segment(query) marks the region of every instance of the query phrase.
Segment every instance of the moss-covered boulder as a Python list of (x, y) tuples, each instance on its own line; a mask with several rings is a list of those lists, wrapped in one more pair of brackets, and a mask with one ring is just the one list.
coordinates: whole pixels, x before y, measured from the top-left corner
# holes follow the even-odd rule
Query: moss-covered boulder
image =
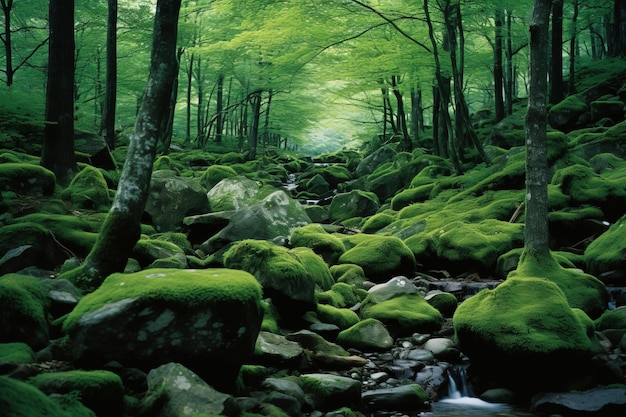
[(55, 188), (56, 180), (54, 173), (47, 169), (35, 164), (25, 163), (4, 163), (0, 165), (0, 190), (5, 191), (13, 191), (19, 194), (23, 194), (37, 196), (48, 196), (53, 194)]
[(25, 343), (19, 342), (15, 342), (13, 343), (0, 343), (0, 363), (19, 364), (24, 364), (31, 363), (36, 361), (35, 354), (32, 348)]
[(271, 186), (271, 191), (262, 186), (260, 182), (252, 180), (242, 176), (233, 177), (225, 178), (212, 187), (207, 194), (211, 211), (216, 212), (220, 211), (237, 210), (237, 209), (261, 200), (271, 192), (277, 190)]
[(171, 267), (182, 269), (187, 267), (187, 260), (186, 255), (183, 249), (174, 243), (164, 240), (158, 239), (142, 238), (138, 240), (133, 249), (132, 257), (138, 261), (141, 267), (154, 267), (160, 263), (162, 264), (166, 263)]
[(621, 306), (611, 310), (607, 310), (599, 317), (594, 321), (595, 329), (599, 331), (602, 331), (610, 329), (621, 329), (626, 330), (626, 306)]
[(375, 282), (383, 282), (397, 275), (404, 275), (411, 276), (414, 272), (416, 267), (415, 258), (411, 251), (399, 238), (391, 236), (371, 235), (366, 235), (366, 238), (352, 248), (348, 250), (339, 258), (338, 262), (342, 264), (355, 264), (361, 266), (367, 278)]
[(383, 213), (378, 213), (370, 217), (365, 221), (361, 227), (361, 233), (375, 233), (392, 223), (395, 219), (395, 216), (393, 214), (382, 212)]
[(366, 352), (385, 351), (391, 348), (394, 344), (394, 340), (385, 326), (381, 321), (372, 318), (368, 318), (360, 321), (352, 326), (340, 332), (337, 337), (337, 343), (347, 348), (354, 348)]
[(63, 397), (55, 399), (48, 396), (32, 385), (22, 381), (5, 376), (0, 376), (0, 409), (3, 416), (12, 417), (22, 416), (35, 417), (95, 417), (95, 413), (85, 407), (74, 398)]
[(60, 266), (69, 256), (53, 233), (40, 225), (32, 223), (19, 223), (4, 226), (0, 228), (0, 254), (2, 254), (0, 261), (0, 274), (5, 274), (19, 271), (27, 267), (36, 266), (42, 269), (49, 270), (53, 270)]
[(340, 282), (332, 285), (332, 286), (329, 290), (317, 293), (317, 301), (324, 304), (329, 304), (339, 308), (349, 308), (353, 307), (363, 300), (368, 293), (364, 290), (358, 288), (354, 285), (342, 282)]
[(218, 164), (209, 166), (202, 174), (200, 178), (200, 183), (207, 191), (212, 189), (217, 183), (226, 178), (232, 178), (238, 175), (236, 171), (232, 168), (228, 166)]
[(305, 187), (308, 192), (319, 196), (323, 195), (329, 192), (330, 186), (328, 182), (320, 173), (316, 174), (306, 182)]
[(355, 171), (355, 177), (361, 177), (373, 173), (379, 166), (387, 162), (391, 162), (394, 158), (397, 153), (390, 145), (386, 145), (380, 147), (373, 152), (369, 155), (364, 158), (358, 165)]
[(299, 377), (299, 383), (304, 391), (313, 401), (314, 408), (323, 411), (330, 411), (345, 406), (356, 409), (361, 408), (361, 391), (362, 387), (360, 382), (351, 378), (329, 374), (304, 374)]
[(569, 131), (581, 125), (585, 120), (581, 119), (589, 110), (589, 106), (580, 95), (574, 94), (569, 96), (559, 103), (551, 107), (548, 114), (549, 123), (553, 128), (565, 131)]
[(224, 255), (224, 265), (229, 268), (244, 270), (253, 275), (263, 287), (264, 296), (270, 298), (280, 314), (282, 320), (289, 322), (298, 322), (306, 311), (314, 310), (316, 305), (315, 298), (315, 290), (316, 282), (297, 255), (286, 248), (266, 241), (256, 240), (244, 240), (234, 244)]
[(292, 230), (289, 240), (290, 244), (295, 247), (306, 247), (310, 248), (319, 255), (330, 265), (335, 264), (339, 258), (345, 251), (345, 247), (342, 241), (337, 237), (327, 232), (320, 224), (312, 223)]
[(80, 170), (74, 177), (67, 188), (61, 193), (61, 197), (65, 200), (70, 202), (72, 208), (78, 210), (82, 209), (101, 210), (107, 210), (111, 202), (110, 195), (107, 183), (101, 171), (94, 167), (87, 165)]
[(164, 269), (148, 269), (132, 274), (114, 274), (108, 277), (98, 289), (84, 297), (63, 322), (63, 331), (67, 334), (71, 357), (76, 364), (83, 367), (98, 367), (109, 361), (115, 360), (127, 366), (148, 370), (168, 362), (178, 362), (192, 369), (217, 388), (232, 389), (240, 366), (252, 353), (262, 319), (261, 288), (252, 275), (243, 271), (223, 269), (184, 270)]
[(0, 330), (0, 343), (21, 342), (25, 343), (34, 349), (40, 349), (46, 346), (49, 340), (49, 334), (47, 308), (48, 304), (44, 288), (39, 279), (29, 276), (17, 274), (8, 274), (0, 277)]
[(447, 292), (436, 290), (430, 292), (423, 297), (429, 304), (435, 308), (445, 317), (452, 317), (458, 306), (458, 301), (455, 295)]
[(336, 325), (341, 330), (349, 328), (359, 322), (360, 318), (355, 312), (347, 308), (342, 308), (327, 304), (318, 304), (316, 311), (317, 318), (322, 322)]
[(589, 245), (585, 250), (584, 255), (585, 262), (590, 273), (596, 276), (600, 276), (604, 273), (615, 270), (622, 270), (626, 269), (626, 215), (622, 217), (605, 232), (592, 242)]
[(28, 382), (35, 386), (47, 395), (66, 395), (71, 394), (76, 395), (85, 406), (92, 410), (99, 416), (106, 416), (112, 413), (122, 413), (124, 389), (121, 378), (113, 372), (102, 370), (85, 371), (81, 370), (43, 373), (30, 378)]
[(334, 278), (337, 283), (345, 283), (354, 286), (358, 288), (363, 288), (364, 283), (366, 280), (365, 274), (363, 269), (360, 265), (352, 264), (338, 264), (330, 267), (330, 271)]
[(353, 177), (347, 166), (343, 164), (333, 164), (325, 167), (321, 169), (320, 174), (323, 178), (328, 184), (330, 189), (335, 189), (341, 183), (349, 181)]
[[(547, 279), (532, 277), (517, 277), (508, 279), (493, 290), (486, 289), (461, 303), (453, 317), (456, 342), (462, 352), (469, 357), (476, 372), (491, 382), (490, 387), (501, 386), (534, 392), (546, 389), (563, 389), (586, 366), (597, 348), (591, 319), (580, 310), (571, 308), (565, 295), (557, 285)], [(532, 378), (534, 382), (531, 386), (526, 382)], [(578, 363), (572, 368), (571, 363)]]
[(329, 207), (329, 219), (333, 222), (339, 222), (358, 217), (364, 217), (372, 215), (376, 213), (380, 207), (380, 203), (378, 198), (375, 193), (358, 190), (354, 190), (346, 193), (339, 193), (333, 198)]

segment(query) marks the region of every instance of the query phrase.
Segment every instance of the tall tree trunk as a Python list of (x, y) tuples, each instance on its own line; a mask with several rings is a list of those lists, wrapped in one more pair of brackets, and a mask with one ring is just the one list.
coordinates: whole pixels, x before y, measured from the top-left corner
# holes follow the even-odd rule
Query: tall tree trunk
[(132, 250), (139, 238), (141, 220), (148, 194), (157, 143), (161, 134), (160, 130), (167, 118), (172, 90), (177, 73), (176, 53), (177, 25), (181, 0), (158, 0), (156, 10), (149, 76), (142, 103), (130, 140), (130, 144), (114, 202), (105, 220), (97, 240), (81, 270), (83, 280), (78, 282), (82, 288), (96, 288), (111, 273), (123, 271)]
[(264, 128), (264, 132), (263, 136), (265, 137), (268, 144), (273, 144), (271, 140), (270, 127), (270, 121), (271, 107), (273, 95), (273, 91), (270, 88), (268, 92), (268, 96), (265, 113)]
[(117, 30), (118, 0), (108, 0), (107, 38), (106, 41), (106, 69), (105, 96), (102, 121), (100, 133), (104, 138), (110, 149), (115, 149), (116, 143), (115, 126), (116, 104), (117, 80)]
[(548, 31), (551, 0), (535, 0), (532, 18), (530, 26), (530, 82), (525, 132), (526, 136), (526, 193), (525, 242), (524, 252), (539, 257), (549, 254), (548, 214), (547, 185), (548, 181), (546, 128), (547, 124), (546, 98), (547, 90), (548, 56), (548, 46), (545, 40), (548, 36)]
[(607, 19), (607, 30), (608, 56), (615, 57), (626, 56), (626, 1), (622, 0), (614, 0), (613, 7), (612, 19)]
[(412, 152), (413, 148), (412, 141), (408, 131), (406, 119), (406, 115), (404, 107), (403, 97), (398, 87), (397, 75), (392, 76), (392, 90), (394, 95), (396, 99), (397, 107), (397, 124), (399, 128), (401, 136), (401, 140), (399, 144), (398, 149), (400, 151)]
[(74, 0), (51, 0), (49, 4), (49, 18), (50, 32), (46, 96), (44, 136), (41, 157), (41, 165), (55, 173), (58, 182), (63, 185), (67, 185), (77, 170), (74, 147)]
[(216, 144), (221, 144), (224, 127), (224, 116), (223, 93), (223, 89), (224, 77), (223, 73), (219, 73), (217, 81), (217, 90), (216, 113), (216, 129), (215, 140)]
[(576, 89), (575, 86), (575, 71), (577, 51), (577, 23), (579, 12), (580, 0), (573, 0), (573, 7), (574, 7), (571, 25), (569, 51), (569, 66), (568, 89), (568, 94), (574, 94)]
[(411, 97), (411, 130), (413, 138), (417, 141), (419, 140), (420, 134), (424, 129), (423, 107), (422, 102), (422, 89), (418, 86), (412, 86), (410, 91)]
[(494, 82), (495, 114), (495, 122), (497, 123), (504, 119), (505, 115), (504, 94), (503, 81), (504, 77), (503, 70), (503, 62), (502, 58), (503, 54), (503, 36), (504, 14), (502, 7), (503, 6), (497, 3), (495, 13), (495, 33), (494, 56), (494, 64), (493, 68)]
[(262, 97), (262, 90), (257, 90), (250, 94), (248, 99), (250, 104), (250, 109), (252, 116), (248, 133), (248, 159), (253, 161), (256, 157), (258, 138), (260, 117), (260, 113)]
[(174, 121), (176, 105), (178, 97), (178, 76), (180, 68), (180, 60), (185, 49), (179, 46), (176, 57), (176, 74), (171, 91), (171, 95), (168, 107), (168, 113), (166, 118), (163, 122), (161, 130), (162, 133), (159, 141), (157, 145), (157, 152), (160, 154), (168, 154), (172, 142)]
[(550, 95), (549, 99), (551, 104), (556, 104), (563, 100), (564, 96), (563, 73), (563, 60), (562, 55), (563, 33), (563, 0), (554, 0), (552, 4), (552, 30), (551, 53), (551, 58)]
[(5, 61), (6, 81), (6, 85), (10, 87), (13, 83), (13, 74), (12, 51), (13, 46), (12, 43), (11, 13), (13, 5), (13, 0), (0, 0), (0, 4), (2, 7), (4, 18), (4, 35), (2, 39), (5, 49)]
[(191, 103), (192, 96), (193, 74), (193, 70), (194, 56), (192, 52), (189, 56), (189, 63), (187, 69), (187, 83), (186, 106), (186, 132), (185, 143), (191, 143)]
[(513, 113), (514, 88), (516, 77), (514, 76), (513, 65), (512, 35), (512, 11), (507, 9), (506, 12), (506, 26), (507, 30), (506, 34), (506, 69), (505, 92), (506, 115), (512, 115)]

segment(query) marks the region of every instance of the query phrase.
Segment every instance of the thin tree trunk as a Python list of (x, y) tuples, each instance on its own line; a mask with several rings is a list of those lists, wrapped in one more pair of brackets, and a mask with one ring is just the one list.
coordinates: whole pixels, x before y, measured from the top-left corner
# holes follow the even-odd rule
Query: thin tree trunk
[(191, 107), (193, 75), (193, 70), (194, 56), (192, 52), (189, 57), (189, 65), (187, 69), (187, 82), (186, 115), (186, 135), (185, 142), (190, 144), (191, 140)]
[(176, 52), (177, 24), (181, 0), (158, 0), (156, 10), (150, 67), (150, 71), (142, 103), (130, 140), (130, 144), (114, 202), (105, 220), (97, 240), (81, 269), (82, 279), (77, 282), (82, 288), (97, 288), (109, 274), (123, 271), (132, 250), (139, 238), (141, 220), (148, 194), (154, 159), (162, 128), (167, 118), (174, 80), (177, 74)]
[(115, 149), (116, 143), (115, 126), (116, 104), (117, 80), (117, 30), (118, 0), (108, 0), (108, 10), (106, 50), (106, 69), (105, 96), (102, 121), (100, 133), (104, 138), (110, 149)]
[(176, 105), (178, 97), (178, 76), (180, 68), (180, 60), (185, 49), (179, 46), (176, 57), (176, 76), (174, 80), (169, 104), (167, 117), (161, 130), (162, 134), (157, 147), (157, 152), (161, 154), (168, 154), (172, 142), (174, 121)]
[(502, 7), (502, 5), (498, 4), (495, 10), (495, 34), (494, 57), (494, 86), (495, 108), (495, 122), (497, 123), (504, 119), (505, 115), (504, 94), (503, 81), (504, 77), (503, 70), (503, 62), (502, 58), (503, 54), (503, 36), (504, 14)]
[(41, 156), (41, 165), (55, 173), (58, 182), (62, 185), (67, 185), (77, 170), (74, 147), (74, 0), (51, 0), (49, 4), (49, 17), (50, 33), (46, 95), (44, 137)]
[(513, 68), (512, 33), (512, 10), (506, 10), (506, 26), (507, 30), (506, 43), (506, 71), (505, 94), (506, 115), (512, 115), (513, 113), (514, 87), (516, 78), (515, 79)]
[(529, 252), (538, 257), (549, 254), (547, 183), (547, 141), (546, 137), (547, 115), (546, 106), (548, 59), (548, 46), (545, 40), (548, 36), (548, 31), (551, 0), (535, 0), (534, 7), (530, 28), (530, 82), (525, 134), (526, 134), (526, 201), (525, 232), (525, 252)]
[(398, 87), (397, 76), (392, 76), (392, 90), (394, 95), (396, 99), (397, 107), (397, 124), (399, 128), (401, 136), (401, 140), (399, 144), (398, 149), (400, 151), (412, 152), (413, 148), (411, 138), (408, 131), (406, 120), (406, 115), (404, 107), (403, 97)]
[(222, 136), (224, 127), (224, 117), (223, 94), (223, 87), (224, 77), (223, 73), (219, 73), (217, 81), (217, 91), (216, 114), (217, 118), (216, 123), (216, 127), (215, 140), (216, 144), (221, 144), (222, 140)]
[(263, 136), (265, 137), (268, 144), (273, 144), (271, 140), (270, 129), (270, 121), (271, 107), (273, 95), (273, 92), (271, 88), (268, 92), (268, 96), (265, 113), (264, 128), (264, 132)]
[(13, 4), (13, 0), (0, 0), (4, 16), (4, 34), (3, 41), (5, 48), (5, 59), (6, 83), (9, 88), (13, 83), (13, 74), (12, 51), (13, 46), (12, 43), (12, 34), (11, 13)]
[(251, 93), (248, 99), (250, 104), (250, 108), (252, 116), (248, 133), (248, 160), (254, 160), (256, 157), (258, 138), (260, 116), (260, 112), (262, 97), (262, 91), (258, 90)]
[(554, 0), (552, 4), (552, 30), (551, 53), (550, 95), (549, 100), (551, 104), (556, 104), (563, 100), (564, 96), (563, 73), (563, 60), (562, 55), (563, 33), (563, 0)]
[(424, 123), (423, 118), (422, 95), (421, 87), (412, 86), (410, 91), (411, 97), (411, 130), (413, 138), (418, 141), (420, 137), (420, 133), (423, 132), (424, 127), (423, 124)]
[(579, 12), (580, 0), (573, 0), (573, 5), (574, 9), (571, 24), (570, 39), (569, 52), (569, 67), (568, 90), (568, 94), (572, 94), (575, 93), (575, 77), (577, 49), (577, 23)]

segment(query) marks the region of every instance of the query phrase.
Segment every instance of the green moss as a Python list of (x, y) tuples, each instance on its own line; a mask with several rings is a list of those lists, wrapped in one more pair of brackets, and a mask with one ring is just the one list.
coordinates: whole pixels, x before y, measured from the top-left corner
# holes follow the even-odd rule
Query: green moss
[(626, 216), (624, 216), (615, 223), (609, 227), (609, 229), (588, 245), (584, 253), (585, 262), (589, 271), (593, 274), (598, 275), (604, 272), (619, 269), (623, 269), (626, 264)]
[(338, 264), (330, 267), (330, 271), (334, 278), (336, 282), (347, 283), (345, 284), (353, 285), (358, 287), (362, 287), (364, 281), (366, 280), (364, 272), (362, 267), (358, 265), (352, 264)]
[(95, 414), (74, 401), (71, 405), (69, 400), (61, 405), (54, 400), (43, 393), (34, 386), (18, 380), (4, 376), (0, 376), (0, 408), (3, 416), (12, 417), (20, 417), (24, 416), (33, 417), (94, 417)]
[(23, 194), (46, 195), (52, 195), (55, 189), (56, 179), (54, 173), (36, 164), (24, 163), (4, 163), (0, 165), (0, 190), (4, 191), (9, 190)]
[(244, 156), (240, 153), (234, 152), (230, 152), (223, 154), (220, 159), (220, 164), (227, 165), (242, 164), (246, 161), (245, 160)]
[(592, 318), (598, 317), (606, 308), (608, 302), (608, 298), (604, 284), (596, 278), (577, 269), (570, 269), (562, 267), (552, 255), (546, 256), (541, 256), (536, 254), (531, 251), (525, 251), (522, 255), (517, 270), (510, 273), (508, 278), (523, 277), (545, 278), (556, 284), (564, 294), (569, 304), (573, 308), (578, 308), (584, 311)]
[(360, 319), (354, 311), (346, 308), (338, 308), (331, 305), (323, 304), (318, 304), (316, 312), (319, 319), (323, 322), (337, 325), (341, 329), (346, 329), (358, 323)]
[(13, 343), (0, 343), (0, 363), (23, 364), (31, 363), (36, 361), (34, 352), (31, 347), (24, 343), (18, 342)]
[(110, 204), (109, 191), (107, 183), (103, 175), (100, 170), (94, 167), (87, 165), (75, 175), (66, 189), (62, 191), (61, 196), (64, 200), (69, 201), (74, 209), (89, 209), (106, 211)]
[[(626, 181), (622, 175), (617, 179), (612, 172), (610, 176), (597, 174), (589, 167), (578, 164), (561, 169), (554, 174), (551, 182), (555, 185), (559, 185), (562, 191), (571, 197), (573, 203), (582, 204), (596, 204), (605, 202), (609, 199), (618, 197), (621, 201), (626, 198)], [(625, 173), (626, 169), (622, 169), (620, 173)]]
[(330, 289), (334, 282), (334, 280), (331, 274), (328, 266), (322, 258), (322, 257), (315, 253), (312, 249), (304, 247), (300, 247), (298, 248), (293, 248), (290, 252), (296, 255), (303, 265), (309, 274), (315, 281), (316, 285), (323, 290)]
[(211, 165), (205, 170), (200, 178), (200, 183), (205, 189), (209, 190), (224, 178), (230, 178), (234, 177), (238, 175), (234, 169), (229, 166), (219, 165)]
[(169, 259), (174, 258), (175, 264), (186, 265), (186, 254), (180, 247), (175, 244), (165, 240), (151, 239), (139, 239), (134, 247), (132, 256), (137, 259), (141, 266), (146, 267), (156, 261), (163, 259)]
[(377, 213), (366, 220), (363, 224), (361, 228), (361, 233), (375, 233), (386, 226), (390, 224), (395, 220), (395, 216), (387, 213)]
[(334, 222), (344, 221), (351, 218), (358, 217), (368, 216), (376, 213), (380, 207), (379, 199), (377, 195), (371, 192), (358, 190), (354, 190), (347, 193), (341, 193), (336, 195), (331, 202), (329, 209), (329, 219)]
[(364, 299), (363, 294), (353, 285), (341, 282), (333, 285), (331, 289), (317, 294), (317, 298), (319, 303), (329, 304), (339, 308), (347, 308), (352, 307)]
[(360, 321), (351, 327), (341, 331), (337, 337), (337, 342), (343, 346), (356, 348), (364, 351), (381, 350), (387, 350), (393, 346), (394, 340), (389, 334), (382, 322), (376, 319), (371, 318), (367, 318)]
[(247, 302), (251, 300), (261, 300), (261, 288), (256, 280), (249, 273), (239, 270), (214, 268), (216, 269), (191, 270), (149, 269), (131, 274), (116, 273), (109, 276), (97, 290), (85, 296), (66, 318), (62, 329), (69, 333), (83, 315), (96, 310), (107, 304), (126, 299), (140, 297), (145, 300), (163, 302), (183, 307), (196, 308), (202, 305), (216, 302), (229, 301)]
[(444, 321), (443, 317), (439, 311), (426, 302), (422, 296), (417, 294), (403, 294), (378, 303), (368, 303), (368, 298), (364, 302), (361, 311), (361, 315), (363, 319), (370, 318), (376, 319), (380, 321), (395, 332), (400, 333), (405, 335), (409, 335), (413, 332), (428, 333), (439, 329)]
[(292, 232), (290, 238), (290, 244), (295, 247), (306, 247), (311, 248), (314, 252), (318, 254), (330, 265), (336, 263), (338, 259), (345, 251), (345, 247), (342, 241), (338, 238), (326, 232), (320, 224), (313, 223), (311, 224), (296, 228)]
[(452, 317), (452, 316), (458, 305), (458, 301), (455, 295), (447, 292), (437, 292), (425, 296), (425, 300), (432, 306), (436, 309), (445, 317)]
[(366, 277), (375, 281), (381, 281), (386, 280), (395, 275), (412, 275), (416, 266), (414, 255), (406, 245), (401, 240), (396, 237), (390, 236), (368, 235), (368, 238), (347, 251), (339, 258), (339, 263), (346, 263), (360, 265), (363, 269)]
[(599, 317), (594, 321), (595, 329), (598, 331), (603, 331), (609, 329), (626, 329), (626, 306), (621, 306), (613, 310), (607, 310)]
[(399, 210), (411, 204), (425, 201), (430, 198), (431, 193), (435, 187), (434, 183), (430, 183), (403, 190), (398, 193), (393, 197), (391, 201), (391, 205), (394, 210)]

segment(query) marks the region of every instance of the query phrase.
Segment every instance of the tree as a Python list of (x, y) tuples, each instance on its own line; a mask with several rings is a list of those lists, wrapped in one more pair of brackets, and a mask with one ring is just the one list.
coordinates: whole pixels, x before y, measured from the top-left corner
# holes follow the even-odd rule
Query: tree
[(547, 91), (548, 56), (548, 45), (545, 41), (548, 37), (548, 32), (551, 0), (535, 0), (530, 28), (530, 81), (525, 133), (526, 137), (526, 203), (524, 255), (539, 258), (549, 255), (548, 214), (548, 197), (547, 186), (548, 182), (546, 129), (547, 123), (546, 97)]
[(551, 50), (550, 93), (549, 100), (551, 104), (556, 104), (563, 100), (564, 96), (562, 47), (563, 41), (563, 0), (554, 0), (552, 4), (552, 29)]
[(161, 136), (161, 132), (167, 122), (172, 91), (178, 68), (176, 57), (177, 25), (181, 0), (158, 0), (155, 16), (150, 71), (145, 91), (133, 131), (130, 144), (114, 202), (105, 220), (97, 240), (94, 246), (80, 269), (77, 284), (85, 288), (97, 287), (111, 273), (123, 271), (132, 249), (139, 239), (141, 219), (147, 198), (157, 144)]
[(108, 13), (107, 28), (106, 51), (106, 71), (105, 94), (102, 122), (100, 132), (105, 139), (110, 149), (115, 149), (115, 114), (117, 90), (117, 24), (118, 4), (117, 0), (108, 0)]
[(50, 32), (45, 114), (45, 125), (41, 156), (41, 165), (56, 174), (57, 182), (61, 184), (68, 184), (77, 170), (76, 160), (74, 154), (74, 0), (51, 0), (49, 6), (49, 18)]

